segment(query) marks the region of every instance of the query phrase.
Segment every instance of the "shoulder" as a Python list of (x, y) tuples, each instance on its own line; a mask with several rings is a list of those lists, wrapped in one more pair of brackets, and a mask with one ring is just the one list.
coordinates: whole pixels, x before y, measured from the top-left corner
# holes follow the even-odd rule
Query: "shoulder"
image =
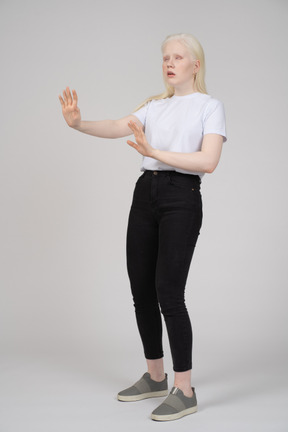
[(208, 96), (207, 101), (207, 106), (213, 107), (224, 106), (224, 105), (222, 101), (210, 95), (206, 95)]
[(204, 115), (205, 116), (209, 116), (212, 112), (217, 111), (225, 112), (224, 111), (224, 105), (222, 101), (209, 95), (207, 95), (208, 97), (205, 104)]

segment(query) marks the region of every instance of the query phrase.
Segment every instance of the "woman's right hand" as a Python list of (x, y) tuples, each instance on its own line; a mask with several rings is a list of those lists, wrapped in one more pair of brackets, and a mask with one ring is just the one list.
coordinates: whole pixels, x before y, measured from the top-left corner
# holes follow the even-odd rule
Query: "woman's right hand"
[(63, 98), (59, 94), (59, 98), (62, 108), (62, 112), (65, 120), (70, 127), (75, 128), (79, 127), (81, 124), (81, 117), (80, 110), (77, 105), (78, 99), (77, 94), (75, 90), (72, 90), (72, 95), (71, 95), (69, 87), (66, 87), (66, 90), (63, 91)]

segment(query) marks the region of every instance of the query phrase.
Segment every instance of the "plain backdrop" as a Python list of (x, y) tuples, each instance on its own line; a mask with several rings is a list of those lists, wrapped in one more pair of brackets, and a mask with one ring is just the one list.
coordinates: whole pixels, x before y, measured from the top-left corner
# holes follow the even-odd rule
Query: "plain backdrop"
[[(64, 121), (58, 96), (66, 86), (77, 91), (83, 120), (117, 119), (129, 114), (147, 97), (163, 91), (160, 44), (169, 33), (190, 32), (203, 44), (206, 60), (206, 81), (208, 93), (225, 104), (228, 140), (224, 145), (221, 160), (215, 172), (204, 176), (202, 183), (204, 217), (186, 288), (186, 298), (194, 333), (193, 362), (193, 381), (199, 391), (199, 413), (178, 421), (177, 426), (193, 427), (193, 422), (199, 422), (197, 430), (287, 431), (287, 259), (287, 75), (288, 2), (284, 0), (208, 0), (84, 1), (0, 0), (1, 82), (0, 127), (1, 266), (0, 343), (2, 372), (0, 389), (2, 410), (0, 432), (33, 431), (62, 431), (129, 430), (157, 427), (147, 417), (150, 408), (131, 408), (114, 400), (116, 393), (145, 373), (145, 363), (136, 324), (126, 267), (125, 247), (127, 222), (134, 185), (140, 174), (141, 156), (125, 142), (127, 138), (112, 140), (85, 135), (68, 127)], [(166, 332), (164, 338), (166, 368), (172, 385), (173, 372)], [(248, 394), (251, 417), (242, 416)], [(88, 405), (96, 393), (99, 400)], [(85, 393), (83, 382), (92, 387)], [(201, 404), (207, 408), (201, 418)], [(105, 403), (98, 395), (105, 394)]]

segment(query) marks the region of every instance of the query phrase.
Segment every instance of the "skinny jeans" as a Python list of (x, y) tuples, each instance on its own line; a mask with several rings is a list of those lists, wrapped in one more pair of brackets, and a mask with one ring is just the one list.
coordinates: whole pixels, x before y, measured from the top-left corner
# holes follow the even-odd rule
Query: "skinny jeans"
[(161, 313), (165, 320), (173, 364), (174, 371), (183, 372), (192, 369), (192, 353), (193, 337), (191, 323), (185, 302), (185, 287), (191, 261), (202, 223), (202, 198), (200, 190), (201, 178), (197, 175), (185, 174), (174, 171), (152, 171), (146, 170), (138, 179), (135, 186), (128, 222), (126, 248), (127, 266), (137, 323), (144, 350), (145, 359), (158, 359), (163, 357)]

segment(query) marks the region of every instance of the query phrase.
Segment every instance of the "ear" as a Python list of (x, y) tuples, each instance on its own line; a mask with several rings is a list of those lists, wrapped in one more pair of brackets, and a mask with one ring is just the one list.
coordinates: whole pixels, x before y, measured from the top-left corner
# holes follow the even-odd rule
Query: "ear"
[(196, 60), (194, 64), (194, 73), (198, 73), (200, 68), (200, 60)]

